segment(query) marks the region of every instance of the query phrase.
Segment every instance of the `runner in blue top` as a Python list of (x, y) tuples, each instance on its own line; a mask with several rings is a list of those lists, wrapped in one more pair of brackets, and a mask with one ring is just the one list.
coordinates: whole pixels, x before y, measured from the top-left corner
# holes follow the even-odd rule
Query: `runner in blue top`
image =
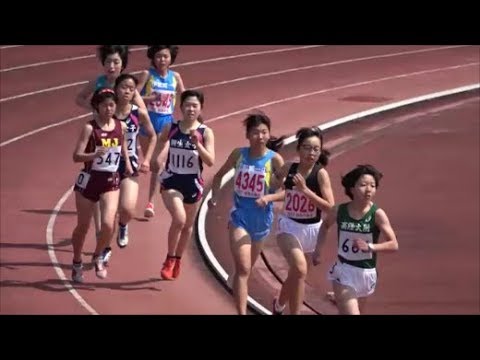
[(233, 277), (233, 291), (238, 314), (247, 314), (248, 281), (251, 271), (264, 245), (264, 240), (270, 232), (274, 216), (272, 202), (266, 203), (261, 198), (273, 190), (276, 174), (284, 164), (282, 156), (276, 152), (283, 144), (284, 137), (277, 139), (270, 136), (271, 122), (268, 116), (262, 113), (248, 115), (244, 122), (246, 129), (246, 136), (251, 146), (234, 149), (224, 164), (215, 176), (212, 185), (212, 198), (209, 205), (215, 207), (222, 177), (233, 168), (235, 169), (234, 184), (234, 205), (230, 213), (229, 228), (229, 235), (232, 254), (235, 261), (235, 273)]
[[(173, 45), (149, 45), (147, 52), (147, 56), (151, 62), (151, 66), (148, 70), (144, 70), (139, 76), (139, 81), (138, 90), (140, 90), (147, 107), (151, 121), (158, 138), (160, 137), (164, 127), (172, 123), (177, 94), (181, 94), (185, 89), (182, 78), (178, 72), (174, 72), (170, 68), (174, 63), (177, 57), (179, 48)], [(166, 152), (161, 153), (160, 145), (161, 141), (157, 141), (157, 145), (152, 156), (151, 175), (148, 202), (144, 214), (145, 217), (149, 218), (154, 216), (154, 198), (157, 188), (158, 176), (162, 169), (165, 161)], [(143, 151), (146, 151), (147, 141), (144, 130), (141, 126), (140, 131), (140, 143)]]

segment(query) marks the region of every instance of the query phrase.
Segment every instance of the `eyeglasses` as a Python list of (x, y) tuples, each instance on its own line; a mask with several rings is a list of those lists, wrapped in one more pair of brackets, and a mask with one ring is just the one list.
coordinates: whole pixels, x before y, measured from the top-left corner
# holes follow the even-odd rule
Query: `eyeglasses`
[(309, 152), (320, 153), (322, 149), (320, 148), (322, 147), (314, 147), (307, 145), (302, 145), (301, 148), (306, 151)]

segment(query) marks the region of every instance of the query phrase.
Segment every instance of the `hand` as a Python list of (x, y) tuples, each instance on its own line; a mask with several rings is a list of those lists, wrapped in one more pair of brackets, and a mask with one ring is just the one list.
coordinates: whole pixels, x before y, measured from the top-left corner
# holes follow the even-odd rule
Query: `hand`
[(134, 171), (131, 165), (132, 164), (127, 163), (126, 166), (125, 170), (124, 175), (128, 177), (134, 174)]
[(306, 183), (304, 178), (301, 174), (297, 173), (298, 174), (295, 174), (293, 178), (293, 182), (295, 186), (296, 189), (302, 192), (305, 192), (307, 189)]
[(264, 196), (263, 196), (259, 198), (258, 198), (255, 202), (257, 206), (264, 208), (268, 203), (268, 201), (266, 201)]
[(101, 157), (105, 155), (108, 151), (108, 148), (104, 147), (97, 147), (95, 155), (97, 156), (95, 157)]
[(150, 170), (150, 163), (149, 161), (145, 161), (140, 165), (139, 172), (144, 173), (148, 173)]
[(356, 238), (352, 240), (353, 244), (353, 246), (357, 247), (361, 250), (365, 252), (371, 251), (370, 250), (368, 246), (368, 244), (365, 240), (358, 238)]
[(196, 145), (197, 146), (199, 142), (199, 138), (197, 130), (192, 129), (191, 131), (190, 129), (190, 136), (192, 144)]

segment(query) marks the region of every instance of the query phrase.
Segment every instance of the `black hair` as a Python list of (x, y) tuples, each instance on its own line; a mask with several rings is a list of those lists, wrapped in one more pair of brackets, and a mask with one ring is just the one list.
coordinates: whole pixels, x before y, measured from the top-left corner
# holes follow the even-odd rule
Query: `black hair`
[(154, 58), (156, 53), (164, 49), (169, 49), (171, 58), (171, 62), (170, 65), (173, 65), (177, 57), (179, 49), (179, 47), (175, 45), (148, 45), (147, 53), (147, 57), (151, 60), (152, 65), (154, 65)]
[(133, 74), (125, 73), (126, 74), (121, 74), (116, 78), (114, 86), (114, 90), (116, 91), (118, 87), (124, 80), (129, 79), (133, 80), (136, 87), (138, 84), (138, 79)]
[(95, 111), (98, 111), (99, 104), (103, 102), (105, 99), (112, 98), (116, 104), (117, 102), (117, 96), (114, 91), (114, 90), (108, 87), (103, 87), (98, 89), (94, 92), (94, 93), (90, 101), (90, 103), (92, 107)]
[(127, 45), (102, 45), (97, 48), (97, 55), (103, 65), (104, 65), (107, 57), (116, 53), (118, 53), (122, 61), (122, 71), (126, 68), (128, 64), (129, 46)]
[[(243, 121), (243, 123), (246, 128), (246, 134), (247, 138), (251, 129), (258, 126), (262, 124), (266, 125), (269, 131), (271, 131), (271, 120), (267, 115), (262, 112), (253, 113), (248, 115)], [(276, 152), (284, 145), (284, 141), (286, 136), (277, 137), (271, 136), (266, 145), (266, 147)]]
[[(180, 106), (182, 107), (185, 101), (188, 97), (196, 97), (199, 101), (202, 109), (204, 105), (204, 93), (199, 90), (198, 90), (189, 89), (182, 92), (180, 98)], [(199, 122), (203, 123), (203, 119), (201, 115), (197, 118)]]
[(324, 142), (323, 138), (323, 134), (320, 128), (316, 127), (312, 128), (308, 127), (303, 127), (298, 130), (296, 134), (297, 140), (298, 138), (297, 145), (297, 150), (299, 150), (301, 146), (306, 139), (314, 136), (319, 138), (321, 143), (321, 150), (319, 158), (316, 163), (323, 165), (324, 167), (328, 165), (329, 161), (329, 156), (332, 154), (328, 150), (323, 148), (323, 144)]
[(372, 165), (366, 164), (364, 165), (357, 165), (357, 167), (347, 173), (342, 179), (341, 183), (345, 190), (345, 194), (351, 199), (353, 199), (353, 195), (350, 188), (353, 188), (360, 177), (364, 175), (369, 175), (373, 176), (375, 180), (376, 186), (378, 188), (383, 175), (380, 171)]

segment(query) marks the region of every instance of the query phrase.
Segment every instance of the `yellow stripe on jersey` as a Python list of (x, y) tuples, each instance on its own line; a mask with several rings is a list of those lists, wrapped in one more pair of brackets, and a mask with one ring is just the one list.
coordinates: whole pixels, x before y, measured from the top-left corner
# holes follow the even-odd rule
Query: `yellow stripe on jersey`
[[(173, 75), (172, 73), (173, 79), (173, 88), (175, 89), (175, 93), (177, 89), (177, 80), (174, 73)], [(176, 96), (174, 93), (173, 98), (173, 107), (175, 107), (176, 101)]]
[(267, 193), (270, 187), (270, 183), (272, 172), (272, 162), (273, 161), (269, 160), (265, 163), (265, 182)]
[(150, 73), (146, 84), (145, 91), (145, 96), (148, 96), (152, 94), (153, 85), (154, 81), (154, 78)]

